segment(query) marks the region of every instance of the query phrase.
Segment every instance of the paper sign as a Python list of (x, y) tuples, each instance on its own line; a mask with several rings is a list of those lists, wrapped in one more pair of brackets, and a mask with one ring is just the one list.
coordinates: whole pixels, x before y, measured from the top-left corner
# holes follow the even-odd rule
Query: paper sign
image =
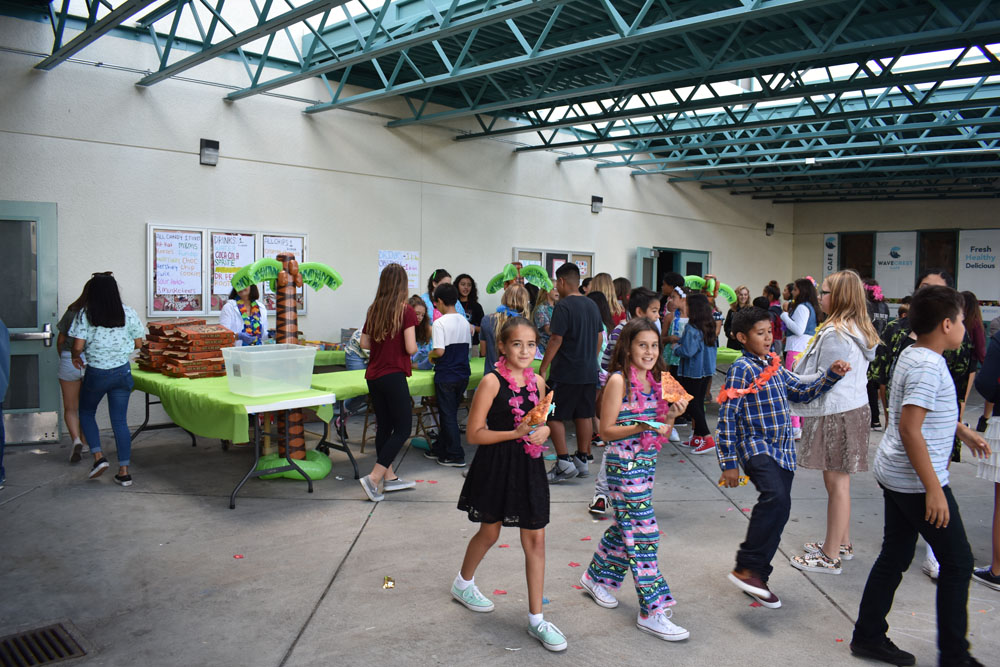
[(411, 291), (419, 291), (421, 287), (420, 279), (419, 258), (419, 251), (378, 250), (378, 274), (381, 275), (381, 273), (386, 266), (393, 263), (401, 265), (407, 273), (408, 283), (408, 289)]
[(577, 260), (576, 263), (580, 271), (581, 276), (585, 277), (589, 275), (588, 273), (589, 269), (589, 262), (586, 260)]
[[(983, 305), (995, 306), (1000, 297), (1000, 273), (998, 273), (998, 254), (1000, 254), (1000, 230), (962, 230), (959, 235), (958, 288), (963, 291), (972, 291)], [(989, 322), (985, 315), (984, 321)]]
[[(263, 234), (262, 239), (262, 258), (276, 258), (279, 253), (293, 253), (296, 260), (300, 263), (307, 261), (304, 255), (304, 238), (300, 236), (284, 236)], [(263, 286), (265, 306), (269, 311), (274, 311), (276, 306), (276, 297), (266, 282)], [(303, 288), (297, 288), (297, 309), (300, 313), (304, 312), (304, 303)]]
[(213, 275), (212, 284), (212, 295), (228, 295), (232, 288), (231, 283), (233, 275), (242, 267), (251, 264), (255, 261), (255, 234), (228, 233), (212, 233), (212, 253), (211, 258)]
[(155, 231), (155, 295), (200, 295), (202, 291), (202, 235), (198, 232), (176, 231)]
[(883, 293), (887, 298), (898, 299), (912, 292), (916, 275), (917, 232), (876, 233), (875, 278), (880, 285)]
[(825, 233), (823, 236), (823, 277), (825, 278), (839, 270), (839, 238), (837, 233)]

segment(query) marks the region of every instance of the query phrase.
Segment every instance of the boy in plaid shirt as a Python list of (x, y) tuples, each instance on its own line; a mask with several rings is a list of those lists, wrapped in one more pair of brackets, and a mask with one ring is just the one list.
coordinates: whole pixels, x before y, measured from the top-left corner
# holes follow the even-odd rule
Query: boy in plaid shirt
[(739, 484), (738, 464), (742, 467), (760, 494), (752, 512), (746, 536), (736, 555), (736, 566), (728, 579), (766, 608), (781, 607), (780, 599), (766, 586), (772, 567), (770, 563), (779, 546), (781, 534), (790, 513), (790, 493), (796, 461), (788, 401), (807, 403), (828, 391), (851, 367), (846, 361), (838, 360), (824, 373), (814, 378), (801, 377), (774, 363), (768, 364), (772, 338), (770, 315), (760, 307), (742, 310), (734, 318), (732, 330), (744, 348), (744, 355), (731, 365), (720, 398), (719, 434), (717, 454), (722, 470), (720, 485), (735, 487)]

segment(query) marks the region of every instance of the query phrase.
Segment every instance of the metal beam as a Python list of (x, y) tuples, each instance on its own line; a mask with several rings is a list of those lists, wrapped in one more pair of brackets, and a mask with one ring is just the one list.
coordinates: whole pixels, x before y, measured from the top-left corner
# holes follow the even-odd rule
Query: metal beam
[(839, 0), (761, 0), (757, 5), (736, 7), (687, 18), (655, 24), (634, 30), (625, 35), (617, 33), (545, 49), (529, 56), (522, 54), (475, 66), (452, 69), (444, 74), (424, 77), (397, 85), (363, 93), (306, 108), (306, 113), (314, 113), (401, 95), (407, 95), (440, 85), (458, 83), (476, 78), (485, 78), (504, 72), (530, 66), (534, 67), (557, 60), (586, 55), (609, 49), (634, 49), (641, 44), (650, 40), (682, 35), (695, 30), (716, 29), (741, 22), (837, 2)]
[[(472, 103), (464, 107), (392, 121), (387, 125), (397, 127), (417, 123), (442, 122), (471, 115), (500, 113), (513, 111), (518, 113), (580, 101), (592, 101), (616, 94), (636, 94), (674, 87), (696, 86), (706, 83), (767, 75), (785, 68), (802, 69), (843, 64), (845, 60), (874, 53), (888, 55), (913, 52), (914, 48), (925, 47), (929, 50), (960, 48), (981, 39), (992, 40), (1000, 33), (1000, 20), (972, 24), (962, 32), (950, 29), (929, 30), (923, 22), (912, 33), (875, 37), (859, 29), (855, 41), (800, 48), (766, 55), (758, 55), (759, 48), (743, 48), (729, 59), (679, 70), (664, 71), (626, 76), (624, 64), (614, 63), (608, 68), (595, 68), (594, 77), (606, 69), (605, 81), (588, 85), (559, 86), (556, 80), (522, 95), (508, 94), (503, 99)], [(567, 76), (579, 77), (581, 72), (575, 68)], [(672, 54), (663, 54), (658, 60), (670, 61)], [(397, 86), (391, 94), (403, 94)], [(493, 69), (485, 69), (484, 74), (493, 74)]]
[(45, 70), (51, 70), (59, 64), (77, 53), (98, 39), (118, 26), (126, 19), (158, 0), (123, 0), (101, 19), (91, 25), (67, 44), (55, 48), (50, 55), (35, 65), (34, 69)]
[(543, 10), (554, 5), (567, 4), (578, 0), (521, 0), (496, 9), (489, 9), (492, 3), (487, 3), (484, 10), (480, 14), (453, 21), (444, 27), (425, 30), (409, 36), (397, 38), (385, 44), (372, 44), (359, 51), (340, 58), (334, 61), (306, 68), (300, 72), (287, 75), (227, 94), (226, 99), (232, 101), (273, 90), (280, 87), (321, 75), (326, 75), (376, 60), (385, 56), (460, 34), (474, 31), (491, 24), (508, 20)]
[[(742, 175), (738, 174), (700, 175), (693, 177), (671, 177), (668, 182), (693, 182), (726, 181), (785, 178), (808, 178), (834, 176), (840, 174), (855, 174), (861, 171), (866, 173), (873, 172), (901, 173), (906, 172), (930, 172), (934, 170), (926, 164), (921, 165), (870, 165), (861, 170), (857, 168), (828, 169), (820, 170), (780, 171), (748, 174)], [(960, 169), (982, 169), (992, 164), (996, 164), (997, 169), (996, 174), (1000, 178), (1000, 164), (981, 161), (976, 162), (942, 163), (936, 168), (949, 170)], [(942, 177), (953, 176), (953, 173), (945, 173)]]
[(210, 46), (205, 45), (201, 51), (167, 66), (162, 66), (158, 71), (144, 77), (135, 85), (149, 86), (212, 59), (221, 54), (235, 50), (240, 46), (276, 32), (324, 11), (347, 3), (349, 0), (314, 0), (296, 8), (292, 9), (274, 18), (264, 21), (262, 16), (257, 25)]

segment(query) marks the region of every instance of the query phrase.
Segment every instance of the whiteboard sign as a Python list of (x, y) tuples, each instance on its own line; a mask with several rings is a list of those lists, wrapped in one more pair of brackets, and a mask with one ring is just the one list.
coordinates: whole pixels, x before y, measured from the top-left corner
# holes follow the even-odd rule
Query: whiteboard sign
[[(261, 237), (262, 241), (262, 258), (274, 258), (283, 253), (292, 253), (300, 264), (307, 261), (305, 254), (306, 246), (304, 235), (288, 235), (263, 233)], [(263, 298), (267, 309), (273, 312), (276, 307), (276, 296), (270, 289), (269, 285), (264, 283)], [(297, 310), (299, 314), (305, 314), (306, 310), (304, 292), (304, 288), (297, 288)]]
[(393, 263), (401, 265), (407, 273), (408, 283), (409, 291), (420, 290), (419, 252), (415, 251), (378, 250), (378, 274), (380, 275), (386, 266)]
[(207, 298), (203, 270), (205, 263), (205, 233), (203, 229), (157, 225), (147, 223), (147, 316), (155, 317), (204, 314)]
[(225, 303), (232, 288), (231, 282), (234, 274), (241, 268), (253, 263), (256, 258), (256, 235), (252, 233), (230, 232), (211, 232), (211, 242), (210, 259), (212, 280), (211, 295), (211, 311), (219, 311)]

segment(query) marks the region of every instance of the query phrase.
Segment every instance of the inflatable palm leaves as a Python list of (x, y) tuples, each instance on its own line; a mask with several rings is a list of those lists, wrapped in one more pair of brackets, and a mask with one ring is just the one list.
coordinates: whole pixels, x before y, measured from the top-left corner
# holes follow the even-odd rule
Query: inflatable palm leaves
[(505, 266), (503, 271), (492, 278), (487, 285), (486, 290), (487, 294), (493, 294), (501, 290), (505, 283), (516, 280), (520, 277), (526, 282), (534, 285), (540, 289), (552, 290), (553, 286), (551, 279), (542, 267), (535, 265), (531, 265), (522, 267), (519, 273), (517, 268), (514, 264), (510, 263)]

